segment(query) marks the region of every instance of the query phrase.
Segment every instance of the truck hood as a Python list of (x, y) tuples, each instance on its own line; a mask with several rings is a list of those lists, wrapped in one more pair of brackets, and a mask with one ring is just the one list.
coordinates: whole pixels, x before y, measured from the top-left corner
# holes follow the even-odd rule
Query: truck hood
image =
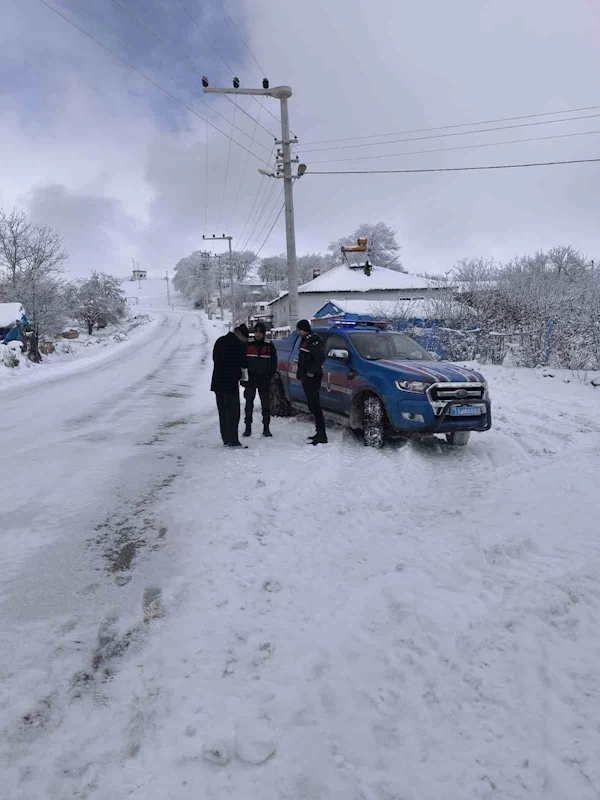
[(377, 365), (402, 374), (404, 378), (409, 380), (424, 381), (429, 383), (446, 382), (480, 382), (484, 380), (481, 374), (473, 370), (446, 362), (428, 361), (408, 361), (383, 359), (375, 362)]

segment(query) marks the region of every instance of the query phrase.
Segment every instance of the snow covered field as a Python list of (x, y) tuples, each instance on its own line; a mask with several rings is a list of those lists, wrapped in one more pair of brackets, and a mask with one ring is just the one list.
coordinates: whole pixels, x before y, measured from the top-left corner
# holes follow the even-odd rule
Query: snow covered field
[(597, 496), (600, 485), (600, 390), (563, 375), (544, 377), (541, 372), (485, 367), (494, 401), (495, 427), (456, 451), (434, 441), (369, 451), (347, 431), (332, 429), (328, 447), (308, 448), (303, 440), (313, 430), (307, 418), (275, 420), (272, 440), (252, 439), (248, 452), (222, 449), (210, 387), (211, 345), (221, 328), (196, 313), (163, 309), (161, 337), (147, 337), (118, 360), (30, 389), (28, 424), (18, 424), (20, 403), (4, 398), (0, 446), (10, 457), (0, 490), (3, 567), (0, 582), (0, 796), (15, 800), (90, 798), (282, 800), (477, 800), (498, 799), (591, 800), (600, 796), (600, 551)]

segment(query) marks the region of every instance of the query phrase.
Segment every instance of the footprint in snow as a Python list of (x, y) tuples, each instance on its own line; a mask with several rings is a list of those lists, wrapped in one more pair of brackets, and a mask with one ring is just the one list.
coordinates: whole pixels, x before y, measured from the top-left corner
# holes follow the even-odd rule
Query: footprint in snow
[(277, 580), (267, 580), (263, 585), (263, 589), (271, 593), (276, 593), (281, 591), (283, 587)]

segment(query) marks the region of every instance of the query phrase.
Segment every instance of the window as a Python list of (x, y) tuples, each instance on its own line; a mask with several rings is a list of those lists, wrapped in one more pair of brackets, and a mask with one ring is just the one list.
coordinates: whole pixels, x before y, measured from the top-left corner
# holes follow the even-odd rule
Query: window
[(331, 350), (335, 349), (340, 350), (347, 350), (348, 348), (346, 341), (338, 334), (331, 334), (328, 338), (325, 345), (325, 354), (327, 355)]
[(417, 360), (430, 361), (434, 360), (431, 354), (407, 336), (397, 333), (365, 333), (351, 333), (352, 341), (362, 358), (369, 360), (387, 359), (392, 360)]

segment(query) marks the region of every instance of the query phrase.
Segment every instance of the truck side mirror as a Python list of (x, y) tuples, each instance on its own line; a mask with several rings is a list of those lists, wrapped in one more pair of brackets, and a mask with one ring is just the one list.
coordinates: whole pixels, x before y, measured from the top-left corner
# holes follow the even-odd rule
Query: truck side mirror
[(328, 357), (336, 360), (345, 361), (349, 361), (350, 357), (349, 351), (345, 349), (333, 349), (328, 352)]

